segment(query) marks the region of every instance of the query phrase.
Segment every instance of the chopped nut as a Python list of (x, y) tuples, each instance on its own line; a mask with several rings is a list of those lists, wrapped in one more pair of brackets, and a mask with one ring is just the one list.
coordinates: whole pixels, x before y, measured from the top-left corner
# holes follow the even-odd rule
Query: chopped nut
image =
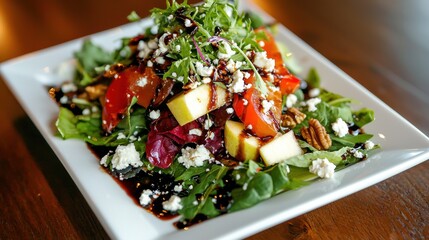
[(291, 107), (293, 108), (289, 108), (285, 114), (281, 116), (281, 125), (284, 127), (294, 128), (297, 124), (301, 123), (306, 117), (306, 115), (298, 110), (297, 108)]
[(88, 97), (90, 100), (94, 100), (104, 95), (107, 90), (107, 86), (103, 84), (96, 84), (98, 85), (90, 86), (85, 87), (85, 92), (86, 92)]
[(309, 126), (308, 128), (304, 127), (302, 127), (300, 131), (303, 138), (312, 146), (319, 150), (325, 150), (329, 148), (332, 144), (332, 142), (324, 127), (323, 127), (317, 119), (310, 119), (309, 122)]

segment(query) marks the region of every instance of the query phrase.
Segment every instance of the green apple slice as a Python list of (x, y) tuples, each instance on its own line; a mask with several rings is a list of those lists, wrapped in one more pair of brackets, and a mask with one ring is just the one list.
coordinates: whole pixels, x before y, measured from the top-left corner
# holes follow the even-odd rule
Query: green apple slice
[(182, 126), (204, 115), (205, 114), (222, 106), (226, 103), (228, 95), (225, 89), (221, 87), (217, 86), (213, 86), (213, 87), (209, 84), (204, 84), (192, 90), (182, 92), (170, 100), (167, 104), (168, 107), (177, 121)]
[(260, 146), (259, 152), (266, 166), (272, 165), (280, 162), (292, 157), (303, 154), (303, 152), (299, 144), (294, 135), (293, 131), (290, 131), (285, 134), (276, 137), (261, 147)]
[(259, 156), (259, 152), (260, 142), (259, 138), (250, 135), (244, 131), (245, 127), (243, 123), (228, 120), (225, 125), (224, 135), (225, 139), (225, 146), (229, 154), (234, 157), (238, 160), (242, 161), (251, 160), (257, 160)]

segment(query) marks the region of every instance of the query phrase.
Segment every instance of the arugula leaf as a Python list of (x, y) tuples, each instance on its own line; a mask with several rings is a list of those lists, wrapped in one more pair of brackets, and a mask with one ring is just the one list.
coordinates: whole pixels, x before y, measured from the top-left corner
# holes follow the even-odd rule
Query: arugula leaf
[(341, 143), (343, 145), (351, 147), (358, 143), (364, 143), (368, 140), (372, 138), (374, 136), (371, 134), (359, 134), (355, 136), (350, 134), (348, 134), (343, 137), (340, 138), (333, 135), (330, 135), (331, 140), (334, 141)]
[[(224, 166), (216, 165), (212, 165), (210, 171), (204, 173), (199, 176), (200, 183), (196, 184), (193, 188), (190, 193), (187, 197), (182, 198), (182, 202), (183, 208), (178, 212), (182, 215), (183, 219), (191, 220), (199, 213), (209, 214), (213, 216), (219, 214), (217, 209), (209, 205), (212, 203), (206, 203), (212, 201), (210, 196), (216, 188), (220, 183), (219, 183), (228, 170), (228, 168)], [(202, 196), (197, 200), (197, 194), (202, 194)], [(197, 206), (193, 203), (197, 201)], [(213, 212), (216, 210), (216, 214)]]
[(93, 77), (97, 75), (96, 69), (97, 67), (112, 63), (114, 61), (112, 53), (106, 51), (100, 47), (92, 43), (92, 40), (86, 39), (83, 43), (81, 50), (74, 53), (74, 57), (75, 57), (78, 63), (78, 74), (77, 78), (79, 85), (84, 86), (88, 85), (93, 81)]
[(362, 127), (367, 124), (373, 121), (374, 121), (375, 117), (374, 116), (374, 111), (370, 109), (366, 108), (363, 108), (358, 111), (353, 112), (353, 117), (355, 125), (359, 126), (357, 127)]
[(311, 86), (313, 88), (320, 88), (321, 84), (319, 83), (321, 82), (320, 77), (316, 69), (311, 67), (306, 78), (306, 80), (309, 86)]

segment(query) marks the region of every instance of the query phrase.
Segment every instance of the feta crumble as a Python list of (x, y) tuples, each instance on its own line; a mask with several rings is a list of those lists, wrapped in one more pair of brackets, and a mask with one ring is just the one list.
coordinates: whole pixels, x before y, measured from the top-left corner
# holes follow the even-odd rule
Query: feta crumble
[(262, 101), (263, 113), (265, 113), (265, 114), (269, 112), (271, 108), (274, 104), (274, 101), (270, 100), (271, 101), (264, 100)]
[(184, 23), (185, 27), (191, 27), (192, 25), (192, 23), (190, 19), (185, 19)]
[(314, 88), (312, 89), (308, 92), (309, 96), (309, 97), (313, 98), (316, 97), (320, 95), (320, 89), (318, 88)]
[(336, 166), (332, 163), (326, 158), (320, 159), (321, 158), (317, 158), (317, 159), (312, 161), (312, 165), (309, 167), (309, 171), (312, 173), (317, 174), (319, 177), (324, 178), (332, 178), (334, 174)]
[(321, 101), (321, 99), (319, 98), (312, 98), (306, 101), (307, 108), (308, 106), (308, 111), (313, 112), (317, 110), (317, 109), (316, 105), (320, 103)]
[(126, 168), (130, 166), (135, 167), (139, 167), (143, 165), (142, 161), (140, 160), (140, 156), (138, 152), (137, 152), (133, 143), (129, 144), (125, 146), (123, 145), (119, 145), (116, 149), (111, 161), (112, 163), (112, 167), (118, 170), (121, 170)]
[(158, 119), (160, 116), (160, 110), (152, 110), (151, 112), (150, 110), (149, 117), (150, 118), (154, 120)]
[(175, 185), (173, 190), (176, 192), (181, 192), (183, 190), (183, 186), (179, 184), (180, 185)]
[(148, 189), (144, 189), (139, 198), (139, 201), (142, 206), (146, 206), (150, 204), (152, 201), (151, 197), (153, 194), (152, 190)]
[(243, 79), (244, 77), (243, 73), (239, 70), (238, 70), (236, 71), (235, 71), (232, 77), (233, 81), (230, 86), (229, 89), (230, 92), (235, 93), (239, 93), (244, 92), (244, 91), (246, 88), (245, 83)]
[(117, 137), (117, 140), (124, 139), (126, 139), (126, 135), (124, 133), (120, 132), (119, 133)]
[(61, 91), (64, 93), (74, 92), (77, 91), (78, 88), (77, 87), (74, 83), (70, 82), (66, 82), (68, 83), (64, 83), (61, 87)]
[(60, 103), (62, 104), (66, 104), (68, 101), (68, 97), (65, 95), (60, 98)]
[(87, 115), (86, 116), (91, 114), (91, 112), (89, 108), (85, 108), (82, 112), (83, 115)]
[(224, 41), (221, 42), (225, 51), (224, 53), (220, 51), (218, 51), (217, 57), (220, 59), (227, 60), (231, 58), (236, 52), (232, 50), (230, 44), (228, 42)]
[(286, 107), (289, 108), (294, 107), (292, 106), (296, 104), (298, 100), (297, 96), (293, 94), (289, 94), (288, 96), (287, 94), (286, 103)]
[(147, 83), (147, 77), (140, 77), (137, 82), (137, 86), (141, 87), (145, 87)]
[(335, 122), (331, 124), (332, 128), (335, 133), (335, 135), (339, 137), (343, 137), (347, 134), (349, 129), (346, 122), (343, 121), (343, 119), (339, 118)]
[(229, 115), (230, 114), (234, 113), (234, 109), (232, 108), (227, 108), (226, 111)]
[(160, 56), (161, 57), (156, 57), (155, 60), (155, 62), (161, 65), (165, 63), (165, 59), (164, 58)]
[(355, 151), (353, 155), (354, 157), (359, 158), (364, 158), (364, 154), (360, 151)]
[(189, 134), (192, 135), (201, 136), (202, 135), (202, 131), (199, 129), (196, 128), (194, 129), (189, 130)]
[(200, 62), (196, 62), (195, 65), (196, 70), (197, 74), (203, 77), (210, 77), (212, 75), (214, 68), (213, 66), (205, 66)]
[(186, 168), (198, 166), (202, 166), (204, 163), (204, 161), (211, 161), (212, 159), (210, 152), (204, 145), (197, 145), (196, 148), (187, 147), (181, 149), (181, 153), (182, 155), (178, 158), (178, 162), (183, 164)]
[(365, 149), (369, 150), (373, 149), (375, 145), (372, 141), (369, 140), (365, 142)]
[(263, 51), (265, 52), (256, 52), (255, 55), (253, 62), (255, 66), (256, 66), (266, 71), (267, 72), (272, 72), (274, 69), (275, 65), (275, 61), (276, 60), (267, 58), (267, 52)]
[(181, 200), (181, 198), (175, 195), (172, 195), (169, 200), (165, 201), (162, 203), (163, 207), (165, 210), (174, 212), (179, 210), (182, 209)]
[(204, 122), (204, 129), (206, 130), (211, 129), (209, 128), (213, 125), (213, 121), (209, 118), (207, 118)]

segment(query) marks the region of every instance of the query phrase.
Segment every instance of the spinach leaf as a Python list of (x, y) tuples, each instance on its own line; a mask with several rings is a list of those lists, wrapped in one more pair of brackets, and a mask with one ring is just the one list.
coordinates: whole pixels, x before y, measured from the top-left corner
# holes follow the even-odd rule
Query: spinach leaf
[(374, 121), (375, 117), (374, 116), (374, 111), (370, 109), (366, 108), (363, 108), (358, 111), (354, 112), (353, 113), (353, 117), (355, 121), (354, 122), (358, 127), (362, 127), (367, 124), (373, 121)]
[(266, 173), (262, 172), (258, 172), (250, 181), (247, 185), (245, 185), (241, 188), (234, 189), (232, 192), (233, 202), (228, 212), (232, 212), (251, 207), (258, 203), (271, 197), (273, 190), (273, 181), (270, 175)]
[(352, 149), (348, 147), (344, 147), (334, 152), (324, 151), (320, 151), (308, 153), (290, 158), (284, 161), (283, 163), (294, 166), (299, 167), (306, 168), (310, 166), (313, 160), (317, 159), (318, 158), (327, 158), (328, 160), (336, 165), (340, 163), (342, 161), (342, 157), (347, 151)]

